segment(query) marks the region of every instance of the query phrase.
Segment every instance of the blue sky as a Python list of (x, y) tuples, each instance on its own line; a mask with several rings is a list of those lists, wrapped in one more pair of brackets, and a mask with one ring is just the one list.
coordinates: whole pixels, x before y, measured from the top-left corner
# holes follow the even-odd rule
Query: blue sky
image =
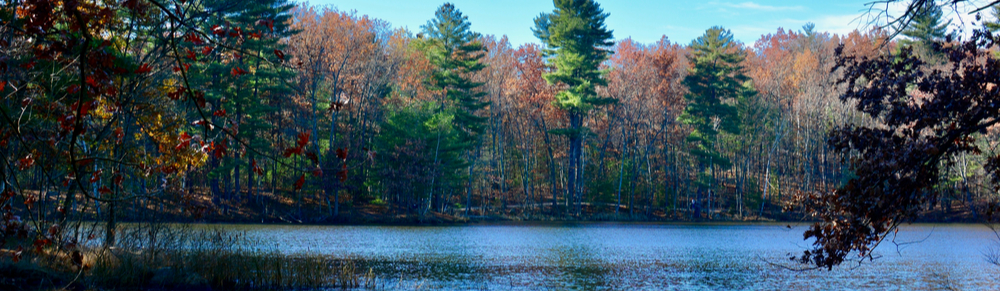
[[(616, 39), (631, 38), (642, 43), (653, 43), (665, 35), (673, 42), (688, 44), (712, 25), (720, 25), (731, 30), (736, 38), (750, 45), (765, 33), (773, 33), (779, 28), (798, 30), (807, 22), (816, 23), (816, 30), (842, 34), (858, 29), (867, 29), (867, 20), (862, 18), (870, 0), (807, 0), (759, 0), (753, 1), (731, 0), (678, 1), (664, 0), (598, 0), (604, 11), (611, 14), (606, 21), (608, 27), (613, 30)], [(475, 0), (451, 0), (468, 18), (474, 31), (498, 36), (506, 35), (515, 46), (530, 42), (539, 42), (532, 34), (533, 18), (542, 12), (550, 12), (554, 9), (551, 0), (513, 0), (497, 1)], [(364, 14), (390, 22), (393, 27), (403, 27), (417, 33), (445, 0), (316, 0), (308, 2), (313, 5), (332, 5), (342, 11), (356, 10), (360, 14)], [(954, 18), (956, 14), (946, 9), (946, 15)], [(966, 23), (973, 17), (963, 15)], [(899, 11), (898, 7), (889, 7), (890, 11)]]

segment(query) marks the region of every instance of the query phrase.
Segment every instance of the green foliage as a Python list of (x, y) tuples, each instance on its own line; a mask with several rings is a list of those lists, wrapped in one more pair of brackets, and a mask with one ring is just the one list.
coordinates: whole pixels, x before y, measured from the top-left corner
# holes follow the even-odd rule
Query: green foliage
[(613, 31), (606, 28), (604, 21), (609, 14), (603, 12), (599, 5), (591, 0), (554, 0), (556, 9), (551, 13), (543, 13), (535, 18), (534, 34), (548, 47), (543, 52), (549, 64), (555, 67), (555, 72), (542, 74), (546, 81), (551, 84), (565, 84), (568, 88), (557, 93), (553, 104), (561, 109), (578, 113), (584, 113), (597, 106), (613, 103), (615, 99), (599, 97), (594, 90), (596, 86), (608, 84), (602, 77), (605, 72), (598, 69), (601, 63), (605, 61), (612, 52), (609, 48), (613, 45)]
[(901, 44), (909, 46), (915, 46), (922, 57), (926, 59), (939, 57), (940, 53), (934, 50), (932, 46), (933, 42), (943, 40), (948, 36), (947, 27), (951, 24), (950, 20), (946, 22), (942, 22), (943, 12), (941, 8), (932, 1), (927, 1), (916, 11), (915, 15), (908, 26), (899, 33), (909, 38), (901, 40)]
[(987, 30), (994, 33), (1000, 31), (1000, 5), (995, 5), (990, 8), (990, 15), (992, 18), (992, 20), (987, 20), (983, 22), (983, 23)]
[(756, 93), (744, 72), (742, 64), (745, 58), (744, 53), (733, 40), (732, 34), (727, 30), (720, 27), (712, 27), (703, 35), (693, 41), (691, 45), (692, 53), (689, 59), (693, 65), (683, 82), (690, 92), (684, 96), (688, 104), (679, 118), (683, 123), (691, 125), (694, 129), (686, 139), (692, 146), (690, 152), (702, 163), (727, 168), (731, 166), (731, 162), (717, 151), (715, 145), (720, 132), (738, 135), (741, 131), (740, 109), (738, 105), (748, 99), (754, 97)]
[(384, 193), (404, 194), (413, 195), (404, 198), (416, 198), (421, 193), (426, 193), (430, 188), (435, 165), (435, 153), (440, 138), (440, 148), (437, 154), (438, 163), (442, 167), (438, 184), (457, 183), (461, 180), (461, 169), (468, 165), (460, 157), (460, 138), (452, 122), (453, 115), (440, 113), (440, 103), (427, 102), (409, 107), (387, 107), (385, 120), (381, 125), (381, 131), (375, 141), (375, 151), (382, 154), (375, 170), (378, 174), (371, 178), (380, 180)]
[[(206, 54), (211, 50), (220, 50), (222, 45), (233, 49), (223, 57), (196, 57), (203, 62), (192, 62), (191, 69), (204, 72), (193, 79), (192, 84), (205, 84), (205, 102), (211, 106), (204, 112), (192, 117), (195, 121), (204, 115), (212, 119), (212, 124), (225, 125), (228, 132), (207, 132), (214, 138), (216, 146), (223, 145), (235, 153), (229, 156), (224, 150), (213, 154), (224, 162), (213, 170), (212, 177), (227, 173), (237, 166), (250, 167), (250, 159), (244, 155), (252, 149), (261, 152), (271, 152), (274, 145), (268, 138), (272, 136), (274, 120), (269, 119), (278, 109), (280, 96), (287, 96), (291, 91), (286, 81), (293, 78), (294, 71), (281, 63), (286, 59), (274, 52), (286, 49), (280, 40), (297, 33), (289, 28), (289, 12), (294, 5), (284, 0), (250, 1), (217, 0), (204, 2), (206, 11), (229, 11), (224, 14), (207, 14), (201, 25), (202, 31), (221, 32), (228, 37), (220, 38), (220, 46), (192, 47), (191, 52)], [(231, 142), (235, 138), (243, 143)]]
[(428, 80), (428, 88), (434, 91), (444, 91), (447, 101), (444, 111), (448, 111), (457, 130), (461, 147), (466, 150), (471, 149), (478, 140), (483, 131), (486, 118), (476, 113), (490, 104), (481, 99), (486, 94), (478, 89), (483, 83), (471, 81), (472, 75), (486, 67), (481, 61), (486, 49), (478, 39), (480, 35), (470, 30), (470, 24), (464, 15), (450, 3), (446, 3), (437, 10), (434, 18), (422, 27), (427, 38), (424, 44), (428, 59), (437, 68)]

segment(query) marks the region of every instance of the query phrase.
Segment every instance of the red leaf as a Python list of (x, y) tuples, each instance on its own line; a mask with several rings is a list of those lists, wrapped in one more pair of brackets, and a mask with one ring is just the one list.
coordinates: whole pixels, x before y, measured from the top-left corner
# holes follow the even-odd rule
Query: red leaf
[(219, 117), (223, 117), (226, 116), (226, 110), (224, 109), (220, 109), (213, 112), (213, 116)]
[(303, 175), (295, 182), (294, 186), (296, 191), (301, 189), (305, 181), (305, 175)]
[(239, 67), (234, 67), (231, 71), (231, 75), (236, 76), (240, 76), (248, 73), (248, 72)]
[(20, 246), (19, 245), (16, 251), (12, 253), (12, 261), (15, 263), (19, 262), (19, 259), (20, 261), (23, 250), (24, 249)]
[(99, 169), (92, 174), (92, 178), (90, 180), (91, 183), (94, 183), (100, 180), (100, 177), (103, 171), (100, 169)]
[(347, 177), (347, 171), (345, 168), (344, 170), (338, 171), (337, 174), (339, 181), (343, 182), (346, 181)]
[(318, 163), (318, 157), (315, 152), (313, 152), (309, 151), (311, 152), (306, 152), (306, 156), (312, 161), (315, 163)]
[(80, 86), (77, 84), (72, 84), (74, 85), (70, 85), (67, 89), (67, 93), (70, 94), (75, 94), (80, 91), (79, 90)]
[(203, 44), (203, 40), (196, 34), (192, 32), (187, 34), (184, 39), (186, 41), (193, 43), (197, 45)]
[(213, 25), (211, 28), (212, 33), (218, 36), (222, 36), (225, 35), (226, 31), (218, 25)]
[(19, 170), (23, 171), (29, 168), (33, 165), (35, 161), (32, 155), (33, 154), (28, 154), (27, 156), (23, 158), (18, 160), (18, 166)]
[(151, 68), (148, 64), (144, 63), (143, 62), (135, 71), (136, 74), (143, 74), (151, 72)]
[(182, 132), (179, 137), (179, 143), (175, 148), (176, 151), (179, 151), (189, 146), (190, 146), (190, 142), (192, 138), (190, 135), (185, 132)]
[(214, 152), (213, 154), (215, 158), (221, 158), (225, 156), (227, 149), (227, 144), (225, 140), (223, 140), (214, 148)]
[(183, 95), (186, 91), (186, 88), (180, 86), (177, 90), (170, 92), (167, 94), (170, 99), (175, 100), (179, 100)]
[(258, 166), (255, 160), (251, 160), (252, 171), (258, 175), (262, 175), (264, 174), (262, 169)]
[(188, 49), (186, 49), (186, 53), (185, 57), (191, 60), (196, 60), (196, 54), (192, 51)]
[(276, 49), (275, 48), (274, 53), (279, 59), (283, 60), (285, 59), (285, 55), (284, 54), (281, 50)]
[(348, 153), (346, 149), (338, 148), (336, 151), (336, 155), (338, 158), (343, 160), (347, 158), (347, 153)]
[(208, 55), (213, 51), (213, 47), (209, 46), (206, 46), (202, 48), (202, 54), (207, 56)]
[(321, 168), (319, 167), (317, 167), (312, 170), (312, 174), (316, 177), (318, 177), (322, 176), (323, 172)]
[(6, 85), (7, 81), (4, 80), (0, 80), (0, 91), (4, 91), (3, 90)]
[(90, 109), (97, 105), (96, 101), (92, 101), (94, 102), (85, 102), (81, 105), (80, 106), (79, 102), (75, 102), (71, 105), (71, 109), (75, 111), (79, 111), (81, 117), (82, 116), (86, 116), (89, 112)]
[(204, 108), (206, 105), (206, 101), (204, 97), (204, 92), (200, 91), (194, 91), (193, 94), (193, 99), (196, 103), (196, 105), (200, 108)]
[(123, 180), (123, 176), (119, 174), (120, 175), (116, 175), (113, 177), (113, 181), (115, 184), (120, 186), (122, 184)]
[(86, 159), (81, 159), (76, 161), (75, 164), (78, 166), (85, 166), (93, 162), (95, 160), (92, 158), (84, 158)]
[(257, 21), (257, 25), (263, 25), (268, 27), (271, 32), (273, 32), (273, 28), (274, 20), (270, 19), (265, 20), (263, 19)]
[(299, 133), (298, 135), (298, 139), (297, 143), (298, 147), (304, 147), (307, 143), (308, 145), (310, 134), (311, 136), (311, 131), (305, 131), (307, 132)]
[(36, 64), (35, 60), (27, 63), (21, 64), (21, 67), (27, 70), (29, 70), (33, 68)]
[(103, 186), (98, 189), (98, 191), (99, 193), (104, 194), (110, 194), (112, 192), (111, 189), (106, 186)]
[[(173, 72), (180, 72), (182, 68), (174, 66), (176, 67), (173, 67)], [(185, 71), (189, 69), (190, 65), (191, 64), (183, 64), (183, 67)]]

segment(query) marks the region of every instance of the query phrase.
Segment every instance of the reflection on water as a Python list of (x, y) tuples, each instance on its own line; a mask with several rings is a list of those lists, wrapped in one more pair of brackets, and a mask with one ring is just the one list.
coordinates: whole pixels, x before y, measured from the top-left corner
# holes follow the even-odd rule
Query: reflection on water
[(986, 227), (975, 225), (920, 225), (904, 227), (895, 238), (895, 244), (887, 240), (877, 251), (878, 258), (874, 262), (846, 265), (832, 270), (800, 272), (784, 269), (769, 263), (789, 264), (788, 257), (799, 254), (809, 246), (801, 237), (806, 225), (793, 226), (790, 230), (785, 224), (605, 224), (533, 225), (526, 224), (415, 227), (371, 226), (329, 226), (239, 225), (226, 227), (274, 242), (283, 251), (322, 254), (342, 258), (363, 258), (387, 286), (463, 289), (586, 289), (709, 290), (722, 289), (753, 290), (762, 289), (827, 290), (860, 289), (945, 289), (950, 288), (992, 290), (1000, 289), (1000, 268), (985, 262), (983, 254), (997, 239)]

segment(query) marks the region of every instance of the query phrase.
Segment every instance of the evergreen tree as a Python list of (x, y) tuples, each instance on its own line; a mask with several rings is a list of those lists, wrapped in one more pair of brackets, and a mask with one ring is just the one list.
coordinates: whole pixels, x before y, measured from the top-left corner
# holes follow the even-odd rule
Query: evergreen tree
[(919, 7), (909, 25), (899, 33), (909, 38), (899, 41), (904, 45), (913, 46), (920, 55), (926, 59), (936, 58), (940, 53), (933, 50), (933, 42), (943, 40), (948, 36), (947, 27), (951, 24), (950, 20), (946, 22), (942, 22), (943, 14), (942, 8), (938, 6), (932, 1), (928, 1)]
[(485, 52), (484, 46), (478, 40), (480, 34), (470, 31), (470, 23), (467, 19), (452, 3), (444, 3), (435, 14), (435, 18), (429, 21), (423, 28), (427, 41), (428, 58), (437, 69), (430, 78), (428, 83), (431, 90), (443, 91), (446, 97), (445, 102), (452, 104), (454, 108), (446, 108), (447, 113), (454, 114), (454, 124), (459, 130), (461, 147), (467, 149), (472, 147), (482, 133), (486, 118), (477, 115), (478, 111), (490, 104), (481, 100), (485, 93), (477, 90), (483, 83), (471, 81), (472, 75), (486, 67), (480, 60)]
[[(472, 169), (472, 149), (476, 147), (483, 131), (486, 117), (479, 116), (478, 112), (489, 104), (481, 99), (486, 94), (478, 89), (483, 83), (471, 81), (472, 75), (486, 67), (480, 60), (486, 51), (478, 39), (480, 35), (470, 30), (471, 23), (452, 3), (445, 3), (435, 12), (435, 18), (429, 21), (423, 28), (425, 40), (424, 44), (428, 59), (436, 69), (426, 82), (430, 90), (442, 92), (444, 97), (440, 102), (434, 120), (447, 120), (449, 124), (441, 124), (433, 128), (436, 138), (433, 148), (434, 165), (432, 169), (432, 178), (428, 196), (428, 209), (433, 207), (437, 185), (450, 186), (445, 189), (459, 188), (452, 185), (462, 180), (458, 170), (468, 167), (470, 174)], [(466, 159), (448, 157), (458, 157), (463, 153)], [(444, 130), (451, 126), (455, 130)], [(466, 186), (471, 190), (471, 185)]]
[(984, 27), (991, 32), (995, 33), (1000, 31), (1000, 4), (992, 6), (990, 9), (992, 20), (988, 20), (984, 21)]
[(707, 189), (709, 193), (709, 206), (711, 201), (711, 195), (715, 182), (715, 174), (717, 170), (731, 167), (731, 162), (717, 150), (716, 143), (721, 132), (738, 135), (741, 131), (739, 102), (755, 95), (756, 91), (749, 85), (749, 78), (745, 76), (742, 64), (745, 58), (744, 53), (738, 46), (729, 30), (716, 26), (707, 30), (705, 34), (694, 40), (690, 46), (692, 50), (689, 60), (693, 65), (683, 82), (690, 92), (684, 96), (688, 104), (679, 118), (682, 122), (691, 125), (694, 129), (687, 138), (690, 145), (690, 152), (697, 160), (699, 167), (698, 194)]
[[(579, 187), (582, 183), (580, 175), (583, 141), (586, 131), (583, 122), (590, 110), (597, 106), (613, 103), (615, 99), (599, 97), (595, 90), (596, 86), (607, 85), (603, 76), (605, 72), (599, 69), (600, 64), (606, 60), (612, 52), (609, 48), (613, 45), (613, 31), (606, 28), (604, 21), (609, 15), (594, 0), (554, 0), (555, 8), (552, 13), (543, 13), (535, 18), (534, 34), (548, 47), (542, 53), (548, 57), (547, 62), (555, 68), (554, 72), (546, 73), (542, 76), (548, 83), (566, 85), (565, 89), (558, 92), (553, 103), (556, 107), (565, 111), (570, 118), (569, 128), (558, 129), (553, 132), (569, 137), (570, 146), (569, 150), (568, 177), (569, 199), (575, 199), (578, 203), (580, 198)], [(580, 213), (580, 204), (575, 211)]]
[[(187, 50), (187, 59), (191, 59), (191, 70), (206, 72), (198, 75), (204, 80), (192, 80), (197, 84), (206, 84), (204, 102), (210, 105), (210, 111), (202, 113), (216, 125), (215, 130), (206, 130), (206, 140), (212, 141), (214, 149), (211, 161), (211, 186), (213, 193), (229, 197), (238, 195), (244, 187), (250, 195), (253, 191), (254, 181), (254, 164), (259, 157), (256, 152), (273, 153), (273, 143), (266, 138), (272, 136), (276, 120), (272, 120), (281, 100), (290, 90), (285, 81), (292, 78), (293, 71), (281, 64), (287, 57), (283, 56), (284, 45), (278, 41), (296, 33), (288, 28), (290, 11), (294, 5), (284, 0), (250, 1), (214, 0), (204, 2), (206, 14), (201, 28), (216, 37), (215, 44), (196, 45)], [(295, 132), (282, 132), (282, 135), (294, 136)], [(193, 62), (196, 57), (203, 62)], [(220, 177), (225, 185), (219, 185)]]

